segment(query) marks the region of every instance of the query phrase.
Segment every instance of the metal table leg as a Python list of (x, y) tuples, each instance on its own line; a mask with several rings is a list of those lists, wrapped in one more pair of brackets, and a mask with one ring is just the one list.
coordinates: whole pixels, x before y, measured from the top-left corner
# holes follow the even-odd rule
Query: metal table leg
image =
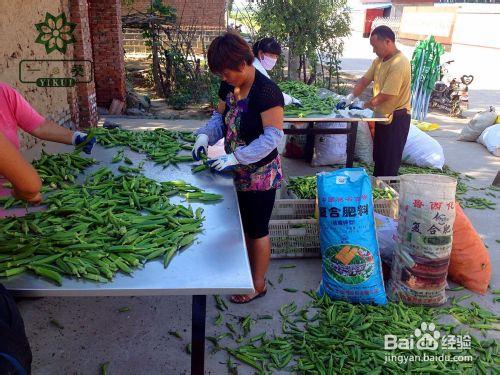
[(314, 154), (315, 137), (313, 129), (314, 129), (314, 124), (313, 122), (309, 122), (307, 126), (308, 131), (307, 132), (306, 138), (305, 153), (305, 161), (309, 163), (311, 162)]
[(353, 166), (354, 154), (357, 132), (358, 122), (351, 122), (349, 126), (349, 133), (347, 134), (346, 157), (346, 166), (347, 168), (351, 168)]
[(193, 295), (192, 304), (192, 343), (191, 366), (191, 374), (196, 375), (203, 375), (204, 373), (205, 336), (206, 310), (206, 295)]

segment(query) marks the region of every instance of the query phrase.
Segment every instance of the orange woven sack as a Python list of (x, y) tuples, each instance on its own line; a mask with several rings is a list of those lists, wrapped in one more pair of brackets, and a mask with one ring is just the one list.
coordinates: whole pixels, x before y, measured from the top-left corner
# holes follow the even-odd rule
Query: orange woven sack
[(449, 279), (461, 285), (474, 292), (485, 294), (489, 284), (491, 276), (491, 265), (489, 255), (487, 250), (478, 234), (460, 206), (457, 201), (456, 206), (456, 215), (453, 230), (453, 238), (448, 275)]

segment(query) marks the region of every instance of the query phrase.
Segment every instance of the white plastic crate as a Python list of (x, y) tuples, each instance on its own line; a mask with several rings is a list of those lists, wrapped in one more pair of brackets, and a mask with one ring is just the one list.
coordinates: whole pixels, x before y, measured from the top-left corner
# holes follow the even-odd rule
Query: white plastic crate
[[(392, 199), (374, 199), (374, 211), (378, 214), (396, 219), (398, 218), (398, 205), (399, 195), (396, 189), (395, 189), (390, 185), (385, 182), (380, 178), (376, 178), (371, 176), (372, 187), (385, 188), (389, 188), (393, 197)], [(398, 183), (398, 190), (399, 188), (399, 181)]]
[(283, 220), (306, 219), (314, 219), (315, 207), (316, 203), (314, 199), (276, 199), (272, 213), (271, 220)]
[(314, 219), (299, 219), (295, 220), (271, 220), (269, 226), (271, 245), (271, 258), (291, 258), (316, 257), (320, 257), (319, 226), (318, 220)]
[(320, 257), (319, 232), (319, 225), (318, 220), (314, 218), (315, 204), (315, 200), (287, 199), (276, 199), (271, 219), (269, 225), (269, 229), (271, 244), (271, 258), (278, 258), (309, 257)]
[[(271, 258), (320, 257), (319, 224), (318, 220), (314, 218), (316, 210), (317, 203), (315, 199), (276, 199), (273, 211), (269, 225), (269, 229), (271, 242)], [(392, 189), (393, 199), (374, 200), (374, 211), (382, 215), (396, 219), (398, 216), (398, 194), (396, 190), (380, 179), (372, 178), (372, 186), (382, 188), (388, 187)], [(399, 185), (399, 178), (397, 182)]]
[(387, 184), (388, 186), (392, 187), (395, 191), (399, 192), (400, 182), (400, 176), (388, 176), (384, 177), (376, 177), (380, 180)]

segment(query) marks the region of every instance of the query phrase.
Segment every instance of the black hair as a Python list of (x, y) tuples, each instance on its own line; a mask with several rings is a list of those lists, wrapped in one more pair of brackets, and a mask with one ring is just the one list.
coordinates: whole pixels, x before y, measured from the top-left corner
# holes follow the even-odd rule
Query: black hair
[(392, 29), (387, 26), (383, 25), (377, 27), (371, 32), (371, 36), (377, 36), (378, 40), (382, 40), (388, 39), (395, 43), (395, 34)]
[(226, 69), (235, 70), (239, 70), (240, 65), (244, 63), (248, 65), (252, 65), (254, 57), (250, 48), (246, 41), (236, 34), (234, 33), (229, 32), (217, 37), (212, 41), (207, 54), (208, 64), (212, 73), (217, 74)]
[(261, 51), (264, 53), (271, 53), (277, 55), (281, 55), (281, 47), (279, 43), (273, 38), (267, 37), (269, 38), (264, 38), (258, 41), (253, 44), (253, 53), (256, 57), (257, 56), (259, 51)]

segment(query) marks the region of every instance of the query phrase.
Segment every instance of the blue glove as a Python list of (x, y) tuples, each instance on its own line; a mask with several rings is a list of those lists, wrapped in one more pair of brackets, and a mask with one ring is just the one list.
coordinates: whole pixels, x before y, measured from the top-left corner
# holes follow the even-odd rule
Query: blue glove
[(340, 101), (340, 102), (336, 104), (336, 109), (339, 110), (344, 110), (346, 108), (347, 104), (348, 103), (344, 100)]
[(338, 103), (337, 102), (336, 109), (339, 110), (343, 110), (347, 107), (351, 107), (350, 106), (353, 102), (355, 98), (353, 94), (351, 93), (343, 100)]
[(106, 120), (103, 125), (103, 128), (108, 129), (114, 129), (116, 128), (121, 129), (121, 126), (117, 123), (112, 122), (108, 120)]
[[(82, 132), (75, 131), (73, 134), (72, 140), (72, 144), (75, 146), (79, 145), (87, 140), (87, 134)], [(94, 136), (83, 148), (83, 150), (86, 154), (90, 154), (95, 143), (96, 143), (96, 139)]]
[(347, 107), (351, 110), (364, 110), (364, 102), (362, 101), (357, 100)]
[(214, 159), (211, 159), (206, 162), (210, 166), (212, 170), (214, 170), (218, 172), (226, 172), (231, 171), (233, 170), (235, 166), (240, 164), (238, 160), (236, 158), (233, 153), (229, 154), (226, 154), (218, 157)]

